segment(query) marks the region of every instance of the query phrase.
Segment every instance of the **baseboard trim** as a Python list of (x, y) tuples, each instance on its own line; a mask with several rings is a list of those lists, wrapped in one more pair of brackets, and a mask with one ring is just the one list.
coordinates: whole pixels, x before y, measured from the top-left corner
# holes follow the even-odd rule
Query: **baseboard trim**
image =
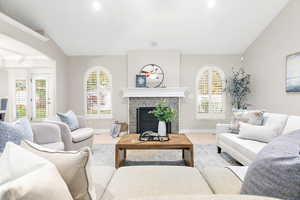
[(94, 131), (95, 135), (99, 135), (105, 133), (110, 133), (110, 129), (94, 129)]
[[(188, 133), (189, 134), (210, 133), (214, 133), (217, 131), (214, 129), (182, 129), (178, 132), (184, 134)], [(94, 133), (97, 135), (99, 135), (105, 133), (110, 133), (110, 129), (94, 129)]]
[(190, 134), (205, 133), (214, 133), (217, 131), (214, 129), (182, 129), (178, 132), (185, 134), (187, 133)]

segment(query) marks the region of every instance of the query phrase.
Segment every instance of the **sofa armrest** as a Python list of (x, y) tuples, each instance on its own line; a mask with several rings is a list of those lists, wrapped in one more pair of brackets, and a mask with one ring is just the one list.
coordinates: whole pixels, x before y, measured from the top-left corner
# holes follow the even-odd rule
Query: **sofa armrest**
[(78, 121), (79, 123), (79, 127), (82, 128), (86, 128), (87, 126), (86, 120), (85, 116), (77, 116)]
[(34, 142), (38, 144), (45, 144), (61, 142), (61, 133), (60, 129), (57, 125), (49, 123), (32, 123), (31, 126), (33, 131), (34, 137)]
[(232, 133), (232, 128), (231, 130), (232, 125), (230, 124), (223, 124), (220, 123), (216, 124), (216, 134), (225, 133)]

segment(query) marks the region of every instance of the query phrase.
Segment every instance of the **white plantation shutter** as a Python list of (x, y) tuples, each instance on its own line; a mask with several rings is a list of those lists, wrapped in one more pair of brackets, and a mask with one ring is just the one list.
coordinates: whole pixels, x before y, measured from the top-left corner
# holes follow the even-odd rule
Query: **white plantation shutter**
[(16, 79), (18, 80), (15, 80), (15, 112), (16, 119), (19, 119), (25, 117), (27, 114), (27, 83), (26, 79), (24, 80), (20, 79)]
[(33, 91), (33, 110), (34, 118), (36, 119), (40, 119), (47, 118), (49, 115), (49, 83), (47, 78), (35, 78), (37, 79), (33, 79), (33, 86), (34, 84)]
[(87, 72), (85, 82), (85, 96), (86, 108), (85, 106), (86, 115), (91, 117), (102, 118), (111, 118), (112, 116), (111, 92), (112, 87), (112, 81), (110, 73), (104, 68), (100, 67), (95, 67), (97, 68), (93, 68)]
[(225, 85), (224, 76), (224, 72), (216, 67), (206, 67), (200, 71), (198, 76), (197, 83), (197, 118), (225, 118), (225, 104), (224, 83)]

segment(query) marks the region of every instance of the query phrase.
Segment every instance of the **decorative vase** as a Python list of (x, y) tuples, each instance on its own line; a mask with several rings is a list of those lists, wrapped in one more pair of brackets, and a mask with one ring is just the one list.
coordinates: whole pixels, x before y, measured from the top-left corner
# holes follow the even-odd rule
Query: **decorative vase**
[(166, 126), (166, 122), (164, 121), (159, 121), (158, 128), (158, 135), (162, 137), (167, 136)]

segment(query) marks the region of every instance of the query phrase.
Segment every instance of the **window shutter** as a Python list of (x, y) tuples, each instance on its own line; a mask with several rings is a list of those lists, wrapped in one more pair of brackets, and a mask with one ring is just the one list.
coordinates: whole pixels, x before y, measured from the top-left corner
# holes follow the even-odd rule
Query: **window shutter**
[(16, 118), (19, 119), (26, 116), (27, 112), (27, 81), (25, 80), (16, 80), (15, 83), (15, 99), (16, 113)]
[(95, 71), (91, 72), (88, 75), (86, 86), (86, 98), (87, 114), (89, 115), (93, 115), (98, 114), (98, 104), (97, 87), (97, 72)]
[(48, 92), (49, 94), (48, 87), (48, 80), (46, 79), (35, 79), (34, 82), (34, 106), (34, 117), (38, 119), (40, 119), (48, 117), (49, 106), (48, 105)]
[(224, 112), (225, 101), (224, 90), (224, 84), (222, 71), (213, 67), (212, 67), (208, 69), (207, 69), (200, 73), (198, 80), (198, 114), (203, 114), (212, 115), (216, 114), (216, 115), (225, 113)]
[(201, 113), (208, 113), (209, 111), (209, 70), (205, 70), (200, 76), (199, 83), (198, 89), (199, 87), (198, 104), (198, 112)]
[(86, 113), (87, 115), (96, 117), (105, 118), (111, 117), (112, 112), (111, 97), (111, 78), (109, 74), (101, 68), (97, 68), (93, 70), (89, 72), (88, 71), (86, 82)]

